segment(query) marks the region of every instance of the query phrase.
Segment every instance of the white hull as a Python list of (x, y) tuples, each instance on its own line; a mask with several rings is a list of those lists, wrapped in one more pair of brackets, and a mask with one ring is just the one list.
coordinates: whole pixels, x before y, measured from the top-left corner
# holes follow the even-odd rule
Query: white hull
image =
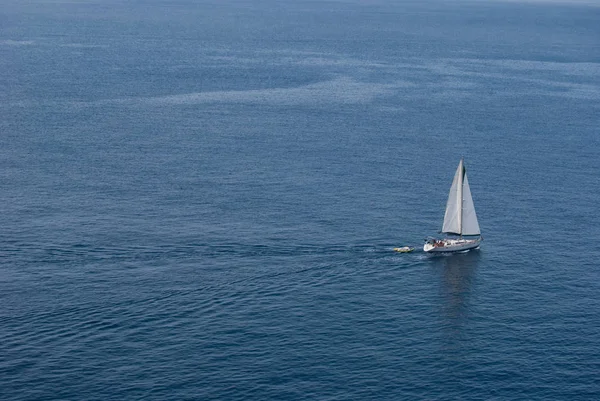
[(465, 239), (447, 239), (430, 241), (426, 242), (423, 248), (424, 251), (430, 253), (456, 252), (465, 251), (479, 247), (481, 242), (481, 238), (471, 240)]

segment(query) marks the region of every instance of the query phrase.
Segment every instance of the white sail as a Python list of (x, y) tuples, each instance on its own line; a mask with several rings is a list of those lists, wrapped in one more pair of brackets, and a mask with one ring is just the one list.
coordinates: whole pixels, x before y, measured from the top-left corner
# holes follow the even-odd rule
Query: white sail
[(454, 176), (454, 177), (447, 202), (443, 225), (442, 232), (449, 233), (460, 234), (461, 230), (461, 213), (462, 197), (463, 161), (461, 160)]
[(480, 235), (480, 230), (471, 194), (470, 188), (468, 182), (466, 170), (464, 175), (463, 190), (463, 200), (462, 223), (462, 235)]
[(474, 206), (463, 160), (461, 159), (454, 176), (446, 207), (442, 232), (460, 235), (480, 235), (480, 231)]

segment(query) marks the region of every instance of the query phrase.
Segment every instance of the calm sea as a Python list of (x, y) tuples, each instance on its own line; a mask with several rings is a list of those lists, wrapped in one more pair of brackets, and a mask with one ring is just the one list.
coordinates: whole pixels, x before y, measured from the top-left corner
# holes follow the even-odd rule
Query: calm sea
[[(596, 400), (600, 398), (600, 213), (600, 7), (579, 2), (390, 1), (315, 1), (3, 0), (0, 15), (0, 396), (1, 400), (396, 400), (407, 399), (508, 400)], [(465, 158), (471, 189), (485, 241), (478, 252), (432, 258), (422, 252), (423, 238), (440, 230), (451, 179), (461, 156)], [(412, 254), (395, 254), (394, 246), (417, 246)]]

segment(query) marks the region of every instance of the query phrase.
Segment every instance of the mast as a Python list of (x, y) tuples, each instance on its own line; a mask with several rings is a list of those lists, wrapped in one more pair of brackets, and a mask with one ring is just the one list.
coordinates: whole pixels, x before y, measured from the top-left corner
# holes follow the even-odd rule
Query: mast
[(464, 158), (461, 158), (460, 163), (460, 180), (458, 188), (457, 188), (459, 192), (458, 197), (460, 200), (459, 217), (458, 215), (459, 225), (459, 234), (461, 239), (462, 239), (462, 235), (463, 229), (462, 230), (463, 223), (462, 219), (463, 215), (464, 202), (463, 193), (464, 177), (465, 173), (464, 162)]

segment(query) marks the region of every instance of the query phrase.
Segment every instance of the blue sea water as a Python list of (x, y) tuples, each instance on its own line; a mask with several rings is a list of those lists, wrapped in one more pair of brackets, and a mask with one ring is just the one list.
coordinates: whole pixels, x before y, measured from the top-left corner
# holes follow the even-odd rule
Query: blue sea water
[[(234, 399), (339, 400), (461, 399), (593, 400), (600, 398), (600, 179), (600, 6), (581, 2), (371, 1), (191, 1), (95, 1), (3, 0), (0, 23), (0, 400), (134, 400)], [(464, 156), (484, 241), (480, 251), (432, 258), (421, 251), (422, 239), (440, 230), (448, 190), (459, 159)], [(393, 253), (394, 246), (417, 246), (412, 254)]]

